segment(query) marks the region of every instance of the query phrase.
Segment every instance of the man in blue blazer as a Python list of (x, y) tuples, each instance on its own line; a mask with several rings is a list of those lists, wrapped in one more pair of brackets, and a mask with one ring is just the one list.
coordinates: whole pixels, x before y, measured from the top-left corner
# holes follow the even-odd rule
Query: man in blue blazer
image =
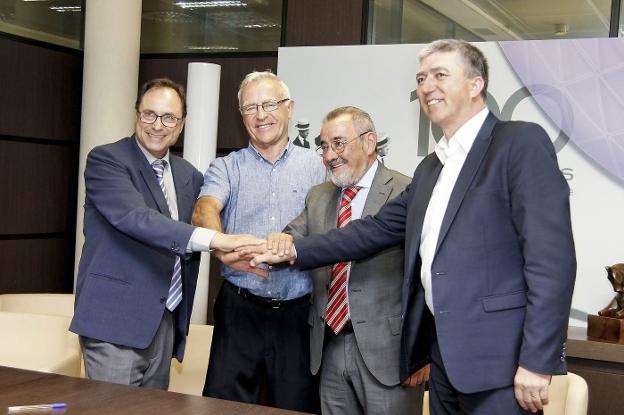
[(87, 376), (93, 379), (163, 389), (168, 388), (171, 357), (182, 360), (196, 286), (200, 254), (193, 252), (215, 248), (231, 250), (239, 243), (254, 242), (251, 237), (228, 236), (190, 225), (191, 213), (204, 177), (187, 161), (170, 153), (169, 148), (174, 145), (183, 128), (186, 111), (184, 88), (170, 79), (156, 79), (146, 83), (138, 93), (135, 135), (93, 149), (88, 156), (85, 172), (86, 193), (84, 221), (85, 240), (79, 267), (76, 295), (75, 311), (70, 330), (80, 335)]
[(416, 78), (421, 109), (445, 133), (433, 152), (420, 163), (408, 188), (373, 216), (354, 222), (342, 229), (297, 240), (292, 250), (286, 241), (268, 243), (272, 251), (253, 259), (252, 265), (261, 261), (295, 260), (300, 268), (307, 269), (348, 259), (363, 259), (383, 248), (397, 244), (405, 243), (405, 279), (403, 287), (403, 333), (400, 362), (402, 380), (431, 359), (432, 363), (429, 384), (431, 414), (510, 414), (540, 411), (548, 401), (548, 386), (551, 375), (566, 373), (565, 346), (569, 313), (576, 271), (576, 264), (569, 209), (569, 188), (558, 168), (554, 149), (545, 131), (534, 123), (499, 121), (486, 107), (488, 68), (483, 52), (466, 42), (457, 40), (440, 40), (426, 46), (419, 56), (421, 67)]

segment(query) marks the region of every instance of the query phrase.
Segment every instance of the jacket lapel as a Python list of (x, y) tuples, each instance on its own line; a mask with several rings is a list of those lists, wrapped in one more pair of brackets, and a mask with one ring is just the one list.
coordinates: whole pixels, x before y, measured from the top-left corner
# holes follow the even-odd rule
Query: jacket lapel
[(376, 214), (381, 206), (387, 202), (392, 189), (391, 180), (392, 182), (392, 176), (386, 167), (380, 163), (378, 163), (378, 167), (370, 187), (361, 217), (363, 218), (367, 216)]
[(325, 209), (326, 214), (324, 219), (325, 221), (324, 228), (328, 230), (333, 229), (337, 227), (338, 216), (339, 200), (341, 193), (341, 188), (334, 185), (329, 196), (328, 206), (334, 206), (334, 209)]
[(490, 113), (479, 131), (475, 140), (469, 152), (452, 191), (441, 226), (436, 249), (437, 253), (459, 209), (467, 191), (475, 176), (491, 143), (492, 133), (494, 127), (498, 121), (494, 115)]
[(179, 220), (186, 222), (190, 222), (190, 216), (195, 203), (193, 191), (189, 189), (192, 177), (192, 170), (184, 167), (182, 161), (176, 156), (170, 154), (170, 161), (174, 184), (176, 191), (176, 197), (178, 208), (178, 214)]
[(143, 178), (151, 194), (155, 201), (159, 211), (168, 217), (171, 217), (169, 208), (157, 178), (150, 164), (136, 142), (135, 136), (131, 136), (131, 146), (134, 150), (135, 157), (137, 160), (137, 164), (139, 171)]
[(409, 257), (406, 262), (408, 273), (405, 273), (411, 278), (419, 251), (421, 237), (425, 214), (428, 206), (431, 195), (443, 166), (434, 153), (421, 162), (423, 163), (423, 169), (418, 174), (412, 182), (410, 186), (410, 197), (408, 213), (408, 219), (409, 232), (411, 236), (406, 242), (405, 251)]

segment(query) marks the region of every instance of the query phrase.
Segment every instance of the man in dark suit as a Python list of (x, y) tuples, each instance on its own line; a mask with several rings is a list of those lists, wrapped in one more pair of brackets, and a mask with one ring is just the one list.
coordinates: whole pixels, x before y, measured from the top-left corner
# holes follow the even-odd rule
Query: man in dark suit
[(421, 67), (416, 78), (421, 109), (445, 133), (433, 152), (420, 163), (408, 188), (382, 208), (377, 215), (354, 222), (346, 228), (298, 240), (295, 244), (296, 251), (281, 244), (268, 245), (272, 250), (252, 261), (252, 265), (263, 260), (289, 259), (305, 269), (348, 259), (359, 260), (390, 246), (405, 243), (405, 277), (403, 288), (403, 327), (401, 351), (401, 378), (406, 378), (427, 361), (427, 350), (431, 347), (430, 406), (432, 414), (508, 414), (540, 411), (547, 401), (550, 376), (566, 372), (565, 349), (567, 326), (576, 270), (576, 264), (569, 209), (569, 188), (558, 168), (553, 146), (544, 130), (534, 123), (499, 121), (485, 106), (488, 78), (487, 61), (480, 50), (462, 40), (441, 40), (426, 46), (420, 54)]
[[(359, 262), (350, 263), (345, 268), (345, 321), (331, 328), (329, 303), (338, 312), (334, 297), (339, 297), (339, 288), (329, 288), (340, 285), (340, 264), (314, 269), (311, 273), (313, 284), (313, 303), (308, 321), (311, 325), (310, 339), (311, 371), (315, 375), (320, 371), (320, 395), (323, 414), (414, 414), (422, 412), (422, 397), (428, 368), (412, 377), (413, 387), (402, 387), (399, 377), (399, 365), (401, 313), (401, 291), (403, 280), (403, 246), (394, 246)], [(391, 198), (399, 194), (411, 180), (398, 172), (388, 169), (376, 160), (377, 137), (373, 122), (369, 114), (356, 107), (340, 107), (328, 113), (323, 122), (319, 151), (332, 181), (315, 186), (308, 192), (304, 211), (286, 227), (286, 232), (297, 238), (325, 232), (348, 223), (339, 219), (348, 217), (352, 220), (374, 214)], [(355, 197), (343, 206), (350, 189), (357, 189)], [(347, 209), (351, 215), (344, 216)]]
[(215, 248), (231, 250), (239, 243), (253, 242), (253, 238), (223, 235), (207, 229), (198, 228), (189, 224), (196, 197), (203, 182), (203, 176), (191, 164), (169, 152), (182, 130), (186, 112), (184, 88), (168, 79), (155, 79), (142, 86), (137, 99), (135, 134), (111, 144), (96, 147), (89, 154), (85, 171), (86, 191), (84, 225), (85, 241), (79, 267), (76, 295), (75, 311), (70, 330), (80, 335), (87, 376), (93, 379), (163, 389), (168, 388), (171, 357), (182, 360), (195, 291), (200, 254), (193, 252)]

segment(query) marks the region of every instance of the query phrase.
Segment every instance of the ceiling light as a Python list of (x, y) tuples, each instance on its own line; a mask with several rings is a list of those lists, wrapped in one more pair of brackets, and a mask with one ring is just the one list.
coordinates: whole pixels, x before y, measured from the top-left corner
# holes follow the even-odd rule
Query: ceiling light
[(191, 50), (196, 50), (217, 51), (234, 51), (239, 49), (238, 47), (228, 46), (188, 46), (188, 45), (184, 48)]
[(81, 10), (81, 6), (52, 6), (48, 8), (54, 11), (63, 13), (64, 12), (80, 12)]
[(245, 7), (248, 5), (242, 1), (238, 0), (214, 0), (212, 1), (179, 1), (175, 4), (179, 7), (187, 9), (203, 8), (216, 7)]
[(270, 24), (249, 24), (243, 25), (244, 28), (253, 29), (275, 28), (279, 27), (279, 25), (274, 23)]

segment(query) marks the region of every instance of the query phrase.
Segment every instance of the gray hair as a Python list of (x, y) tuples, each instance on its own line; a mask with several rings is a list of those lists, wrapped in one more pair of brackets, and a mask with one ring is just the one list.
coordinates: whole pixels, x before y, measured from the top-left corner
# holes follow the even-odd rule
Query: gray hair
[(284, 96), (281, 98), (291, 98), (289, 89), (287, 85), (279, 78), (273, 73), (269, 70), (264, 71), (255, 71), (247, 74), (242, 81), (239, 88), (238, 93), (238, 97), (239, 107), (241, 104), (241, 94), (243, 89), (247, 86), (252, 83), (257, 82), (264, 80), (270, 80), (276, 82), (279, 86)]
[(353, 106), (342, 106), (344, 107), (339, 107), (329, 112), (323, 119), (323, 124), (333, 120), (343, 115), (350, 115), (354, 125), (358, 133), (362, 134), (367, 131), (370, 131), (376, 134), (376, 130), (372, 118), (368, 113), (357, 107)]
[(442, 39), (430, 43), (421, 50), (418, 56), (420, 62), (432, 54), (440, 52), (458, 52), (462, 57), (465, 64), (465, 75), (471, 79), (478, 76), (482, 78), (485, 83), (481, 92), (481, 96), (485, 102), (487, 99), (487, 91), (489, 76), (489, 69), (487, 60), (482, 51), (473, 45), (466, 41), (457, 39)]

